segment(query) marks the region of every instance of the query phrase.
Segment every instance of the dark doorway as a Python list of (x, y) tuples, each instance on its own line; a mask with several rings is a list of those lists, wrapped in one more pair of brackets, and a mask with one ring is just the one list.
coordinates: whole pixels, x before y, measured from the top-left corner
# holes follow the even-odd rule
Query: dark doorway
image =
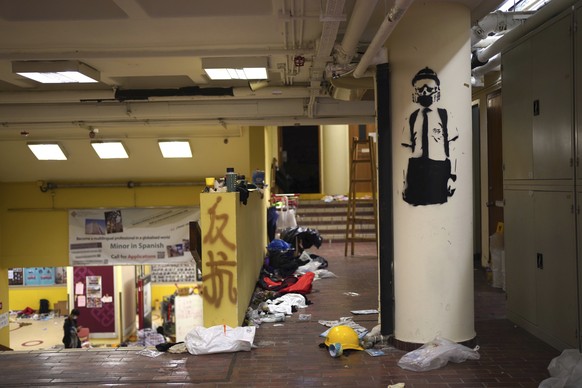
[(502, 104), (501, 91), (497, 91), (487, 96), (487, 111), (488, 155), (488, 195), (487, 204), (489, 211), (489, 234), (490, 236), (496, 232), (498, 223), (503, 222), (503, 178), (502, 155), (502, 141), (501, 108)]
[(482, 253), (481, 238), (482, 234), (481, 215), (482, 206), (481, 197), (481, 178), (480, 131), (480, 108), (478, 104), (472, 105), (472, 111), (473, 157), (473, 213), (474, 221), (473, 225), (474, 257), (475, 261), (480, 261)]
[(318, 126), (286, 126), (280, 128), (279, 144), (280, 156), (279, 171), (277, 174), (277, 185), (283, 193), (320, 193), (319, 131)]

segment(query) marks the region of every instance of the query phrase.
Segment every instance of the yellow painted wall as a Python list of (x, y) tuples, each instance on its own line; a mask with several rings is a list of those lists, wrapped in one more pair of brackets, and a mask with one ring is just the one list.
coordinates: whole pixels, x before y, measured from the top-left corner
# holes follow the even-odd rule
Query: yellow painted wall
[[(152, 286), (152, 308), (155, 309), (161, 307), (155, 303), (159, 303), (160, 305), (164, 298), (170, 296), (174, 294), (176, 290), (176, 285), (167, 283), (157, 284), (153, 283)], [(179, 287), (184, 287), (195, 288), (199, 283), (179, 283)]]
[(40, 307), (39, 303), (40, 299), (45, 299), (49, 300), (49, 308), (54, 310), (54, 303), (61, 301), (67, 301), (67, 288), (64, 284), (60, 286), (11, 286), (9, 289), (9, 306), (10, 310), (18, 311), (29, 307), (37, 311)]
[[(236, 224), (237, 226), (237, 276), (238, 298), (237, 315), (239, 326), (243, 322), (250, 302), (256, 286), (260, 271), (264, 261), (266, 246), (266, 205), (259, 197), (256, 192), (249, 200), (247, 205), (238, 204)], [(265, 222), (257, 222), (257, 215), (260, 215), (259, 220), (265, 220)]]
[[(253, 127), (252, 142), (249, 128), (243, 128), (241, 136), (228, 138), (227, 145), (220, 136), (197, 139), (194, 151), (205, 163), (193, 164), (191, 177), (185, 177), (184, 181), (200, 181), (201, 186), (171, 186), (111, 187), (59, 188), (42, 193), (37, 182), (17, 183), (0, 183), (0, 300), (3, 304), (0, 313), (7, 312), (12, 301), (8, 291), (7, 269), (13, 267), (68, 266), (68, 209), (75, 208), (147, 207), (162, 206), (197, 206), (200, 202), (199, 196), (203, 188), (203, 178), (207, 176), (222, 177), (228, 167), (234, 167), (237, 172), (251, 177), (254, 169), (258, 168), (265, 155), (264, 129), (260, 127)], [(9, 327), (0, 328), (0, 345), (9, 346)], [(167, 293), (161, 288), (160, 294), (153, 290), (153, 301), (173, 292)], [(148, 176), (148, 180), (143, 182), (164, 182), (164, 177)], [(24, 303), (18, 295), (15, 304), (26, 304), (27, 296), (23, 297)], [(263, 224), (264, 216), (259, 216), (256, 222)], [(38, 304), (39, 298), (35, 295), (31, 302)], [(261, 167), (266, 170), (270, 168), (270, 160), (268, 164)], [(52, 295), (48, 298), (43, 295), (43, 299), (49, 299), (53, 304)], [(75, 183), (101, 183), (88, 181)]]
[(263, 213), (267, 199), (261, 199), (258, 192), (252, 192), (246, 206), (239, 201), (239, 193), (210, 193), (201, 195), (202, 260), (204, 325), (207, 327), (224, 324), (234, 327), (241, 325), (258, 278), (260, 268), (263, 262), (266, 222), (262, 222), (258, 216)]
[(4, 226), (0, 235), (0, 263), (7, 268), (13, 267), (68, 266), (68, 208), (175, 206), (194, 206), (199, 204), (199, 195), (204, 186), (181, 186), (122, 188), (60, 188), (50, 192), (42, 193), (36, 183), (0, 184), (1, 221)]

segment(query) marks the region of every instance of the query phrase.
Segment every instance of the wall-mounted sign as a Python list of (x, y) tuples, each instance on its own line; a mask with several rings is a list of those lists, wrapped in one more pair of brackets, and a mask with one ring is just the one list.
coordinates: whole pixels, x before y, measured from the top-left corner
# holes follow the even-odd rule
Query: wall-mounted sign
[(0, 314), (0, 329), (4, 327), (9, 326), (9, 314), (7, 311), (6, 313)]
[(9, 285), (14, 286), (42, 286), (63, 285), (67, 283), (66, 271), (66, 267), (30, 267), (26, 268), (8, 268), (8, 275)]
[(113, 265), (159, 264), (194, 262), (190, 250), (190, 222), (198, 221), (200, 217), (200, 210), (197, 206), (190, 208), (158, 208), (98, 209), (78, 209), (69, 211), (69, 261), (72, 266)]

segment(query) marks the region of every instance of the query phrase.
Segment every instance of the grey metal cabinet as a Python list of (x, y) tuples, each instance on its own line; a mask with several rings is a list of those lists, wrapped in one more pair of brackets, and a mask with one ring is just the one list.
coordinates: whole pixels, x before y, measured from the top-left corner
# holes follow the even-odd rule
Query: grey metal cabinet
[(523, 325), (557, 348), (578, 347), (578, 335), (576, 241), (574, 202), (574, 195), (572, 191), (557, 191), (510, 189), (505, 191), (505, 239), (508, 312), (509, 318)]
[(578, 210), (582, 203), (582, 179), (580, 159), (582, 152), (582, 47), (580, 33), (575, 30), (574, 17), (581, 21), (582, 1), (573, 12), (569, 9), (526, 36), (502, 53), (504, 196), (506, 272), (506, 285), (508, 300), (508, 317), (558, 349), (581, 347), (579, 333), (582, 325), (578, 311), (582, 305), (582, 264), (582, 219)]
[(575, 11), (575, 24), (578, 27), (575, 29), (574, 48), (574, 58), (575, 80), (575, 93), (576, 97), (575, 101), (576, 105), (575, 113), (576, 135), (577, 142), (576, 153), (576, 166), (578, 170), (577, 175), (577, 185), (582, 185), (582, 175), (579, 170), (582, 168), (582, 2), (577, 4), (578, 5)]
[(532, 79), (531, 113), (533, 117), (533, 129), (534, 179), (572, 179), (574, 174), (572, 110), (573, 106), (572, 47), (571, 22), (571, 16), (567, 15), (556, 21), (531, 37)]
[(534, 198), (535, 234), (534, 239), (536, 250), (536, 295), (538, 310), (538, 325), (542, 331), (552, 338), (547, 341), (560, 348), (578, 348), (578, 313), (576, 249), (576, 236), (574, 202), (574, 192), (557, 192), (535, 191)]
[[(505, 190), (504, 195), (505, 204), (504, 209), (504, 223), (506, 285), (508, 314), (511, 318), (525, 320), (533, 324), (537, 324), (537, 288), (535, 279), (536, 271), (536, 246), (531, 242), (535, 241), (533, 190)], [(512, 317), (515, 313), (516, 317)]]
[(567, 15), (553, 21), (504, 53), (502, 57), (503, 75), (503, 141), (504, 179), (513, 180), (539, 179), (544, 180), (568, 180), (574, 177), (574, 152), (572, 116), (573, 102), (572, 50), (571, 17)]
[(533, 142), (531, 104), (531, 66), (530, 41), (526, 41), (502, 54), (502, 66), (503, 70), (502, 81), (502, 97), (503, 105), (502, 109), (503, 147), (503, 169), (504, 179), (519, 180), (533, 179)]

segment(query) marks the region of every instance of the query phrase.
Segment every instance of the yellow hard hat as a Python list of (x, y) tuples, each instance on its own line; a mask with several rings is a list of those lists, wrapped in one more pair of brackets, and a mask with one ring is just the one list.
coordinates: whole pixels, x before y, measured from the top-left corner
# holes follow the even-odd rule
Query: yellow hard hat
[(344, 325), (339, 325), (331, 328), (328, 333), (325, 340), (325, 345), (329, 347), (330, 345), (339, 343), (343, 349), (364, 350), (360, 345), (358, 336), (355, 330), (351, 327)]

